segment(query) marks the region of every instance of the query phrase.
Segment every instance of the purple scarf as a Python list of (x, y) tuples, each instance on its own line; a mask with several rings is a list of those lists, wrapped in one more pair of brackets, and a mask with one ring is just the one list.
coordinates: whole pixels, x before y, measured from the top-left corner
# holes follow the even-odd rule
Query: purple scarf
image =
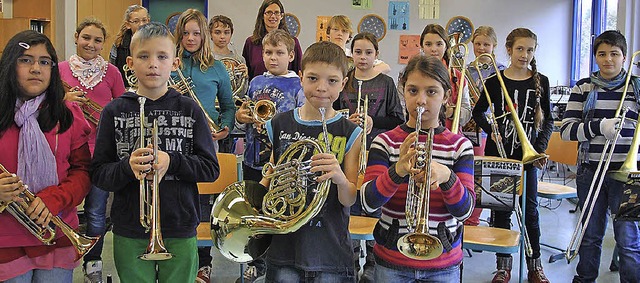
[(46, 92), (23, 103), (19, 98), (16, 102), (16, 109), (14, 119), (15, 122), (20, 129), (18, 145), (18, 162), (17, 175), (22, 179), (23, 183), (29, 186), (29, 190), (36, 193), (49, 186), (58, 184), (57, 168), (55, 157), (41, 129), (37, 120), (39, 112), (38, 108), (46, 96)]

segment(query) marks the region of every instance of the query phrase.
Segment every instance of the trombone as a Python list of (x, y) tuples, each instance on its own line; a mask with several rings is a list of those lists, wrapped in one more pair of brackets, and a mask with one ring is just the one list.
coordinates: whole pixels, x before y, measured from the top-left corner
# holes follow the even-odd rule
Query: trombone
[[(472, 64), (478, 72), (490, 110), (486, 115), (492, 129), (492, 135), (495, 141), (498, 152), (501, 158), (507, 158), (507, 156), (502, 139), (500, 134), (496, 116), (494, 106), (487, 88), (478, 63), (479, 58), (488, 55), (491, 61), (495, 66), (495, 60), (492, 55), (485, 53), (478, 57)], [(519, 226), (524, 240), (525, 252), (527, 257), (532, 257), (533, 252), (527, 230), (524, 223), (524, 219), (522, 214), (522, 210), (518, 201), (514, 201), (514, 209)], [(500, 81), (505, 100), (509, 97), (503, 82), (502, 83), (502, 78), (496, 66), (496, 75)], [(514, 115), (514, 124), (522, 126), (517, 115)], [(523, 155), (524, 157), (525, 146), (525, 142), (523, 142), (522, 137), (519, 135), (520, 140), (523, 145)], [(511, 113), (515, 114), (515, 109), (509, 103)], [(535, 151), (529, 143), (530, 148), (527, 150), (535, 152)], [(525, 135), (524, 139), (528, 144), (528, 140)], [(511, 180), (512, 178), (506, 179)]]
[(209, 126), (213, 133), (218, 133), (222, 131), (222, 128), (216, 124), (210, 116), (193, 90), (194, 86), (191, 78), (186, 78), (183, 74), (179, 67), (176, 71), (178, 75), (178, 79), (177, 83), (173, 78), (168, 79), (169, 86), (173, 88), (177, 91), (183, 94), (188, 94), (198, 105), (202, 109), (204, 113)]
[[(151, 231), (150, 236), (150, 241), (145, 253), (138, 257), (143, 260), (166, 260), (172, 258), (172, 254), (165, 248), (161, 232), (160, 218), (159, 179), (158, 173), (152, 169), (153, 176), (152, 180), (147, 180), (146, 177), (140, 180), (140, 196), (139, 200), (140, 210), (140, 224), (145, 228), (145, 232)], [(140, 148), (146, 148), (146, 120), (144, 114), (144, 105), (146, 101), (146, 97), (140, 96), (138, 100), (140, 108)], [(152, 129), (153, 165), (158, 164), (158, 127), (157, 120), (154, 120)]]
[[(465, 59), (468, 54), (468, 49), (465, 43), (458, 43), (450, 48), (451, 52), (451, 56), (449, 64), (451, 70), (452, 69), (459, 68), (462, 73), (462, 79), (458, 83), (458, 90), (456, 104), (451, 128), (451, 132), (455, 133), (459, 132), (461, 109), (463, 92), (464, 88), (464, 81), (468, 73), (465, 67)], [(453, 77), (454, 73), (449, 76)], [(461, 47), (463, 51), (460, 51)], [(455, 65), (454, 62), (454, 57), (455, 59)]]
[[(45, 226), (40, 225), (30, 218), (26, 212), (30, 204), (34, 201), (36, 196), (26, 188), (19, 196), (21, 200), (4, 203), (0, 200), (0, 213), (6, 210), (8, 212), (34, 236), (45, 245), (51, 245), (55, 244), (54, 240), (56, 235), (55, 226), (57, 226), (70, 241), (76, 250), (76, 260), (82, 258), (84, 254), (91, 250), (100, 237), (90, 237), (79, 234), (58, 216), (52, 216), (51, 221), (54, 226), (49, 225)], [(10, 174), (10, 172), (0, 163), (0, 171)]]
[[(636, 56), (640, 55), (640, 51), (636, 51), (632, 55), (625, 82), (621, 99), (615, 113), (614, 117), (620, 119), (615, 129), (615, 136), (613, 140), (606, 140), (596, 169), (586, 198), (583, 205), (578, 223), (577, 223), (568, 246), (565, 251), (565, 256), (568, 262), (574, 259), (577, 255), (585, 232), (588, 225), (598, 196), (608, 168), (614, 152), (618, 137), (623, 127), (629, 107), (623, 107), (632, 74), (633, 61)], [(637, 165), (638, 149), (640, 141), (638, 140), (640, 133), (636, 127), (630, 148), (627, 157), (619, 170), (610, 172), (610, 177), (618, 181), (627, 182), (630, 172), (637, 171)], [(637, 120), (640, 121), (640, 116)], [(634, 63), (640, 65), (640, 63)]]

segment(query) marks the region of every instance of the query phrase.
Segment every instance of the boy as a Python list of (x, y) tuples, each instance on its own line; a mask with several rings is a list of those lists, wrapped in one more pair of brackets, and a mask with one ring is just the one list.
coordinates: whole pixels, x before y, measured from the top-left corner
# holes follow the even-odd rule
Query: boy
[[(623, 107), (629, 107), (626, 117), (636, 120), (639, 110), (640, 83), (635, 75), (626, 94), (623, 93), (626, 75), (623, 65), (626, 59), (627, 45), (625, 37), (619, 31), (605, 31), (595, 39), (593, 48), (596, 62), (600, 70), (593, 73), (590, 77), (580, 80), (572, 90), (563, 119), (561, 130), (562, 139), (580, 142), (577, 184), (577, 190), (580, 206), (586, 210), (590, 206), (584, 207), (585, 200), (590, 193), (589, 189), (599, 162), (604, 143), (615, 138), (615, 127), (620, 121), (620, 117), (613, 117), (621, 99), (625, 94)], [(620, 192), (625, 184), (606, 176), (599, 195), (591, 197), (593, 212), (578, 250), (579, 260), (573, 282), (594, 282), (598, 276), (602, 243), (607, 225), (607, 210), (611, 209), (611, 214), (617, 214), (620, 203)], [(639, 231), (636, 221), (613, 221), (615, 237), (620, 256), (620, 282), (640, 282), (640, 271), (637, 267), (640, 263), (640, 242)], [(632, 138), (636, 127), (635, 123), (625, 122), (617, 142), (608, 171), (618, 170), (629, 152)]]
[[(167, 27), (158, 23), (149, 23), (136, 32), (131, 41), (131, 56), (127, 58), (127, 64), (138, 76), (138, 93), (127, 92), (107, 105), (102, 112), (97, 138), (95, 154), (91, 165), (92, 180), (97, 186), (115, 193), (112, 212), (114, 239), (114, 260), (121, 282), (195, 282), (198, 259), (195, 234), (200, 215), (196, 182), (213, 182), (219, 174), (219, 167), (213, 149), (213, 142), (204, 114), (195, 101), (166, 86), (172, 70), (176, 70), (179, 60), (175, 57), (176, 51), (172, 36)], [(172, 259), (161, 261), (147, 261), (137, 258), (144, 253), (149, 242), (149, 236), (139, 222), (139, 180), (152, 178), (154, 171), (161, 181), (159, 189), (161, 232), (167, 251), (173, 255)], [(144, 116), (148, 122), (158, 121), (159, 131), (158, 156), (153, 156), (152, 147), (139, 148), (140, 106), (138, 100), (146, 97)], [(159, 163), (152, 166), (154, 159)]]
[[(237, 97), (244, 97), (248, 87), (248, 72), (245, 59), (242, 55), (237, 53), (235, 49), (231, 50), (228, 45), (234, 46), (231, 40), (234, 30), (234, 28), (231, 19), (223, 15), (215, 15), (209, 22), (209, 28), (213, 44), (213, 53), (216, 60), (222, 60), (228, 58), (235, 60), (238, 64), (232, 69), (225, 62), (225, 66), (232, 80), (233, 95)], [(243, 79), (244, 83), (238, 85)], [(234, 83), (234, 79), (239, 81)]]
[[(277, 113), (289, 111), (304, 104), (304, 96), (301, 90), (300, 78), (295, 72), (288, 70), (288, 64), (294, 60), (295, 41), (289, 33), (282, 30), (277, 29), (268, 33), (263, 39), (263, 60), (268, 71), (262, 75), (254, 77), (250, 83), (247, 99), (256, 102), (260, 100), (269, 100), (275, 103)], [(246, 143), (244, 154), (243, 169), (244, 180), (252, 180), (257, 182), (262, 179), (262, 167), (268, 162), (271, 155), (271, 146), (263, 129), (263, 124), (253, 120), (252, 110), (248, 108), (249, 102), (245, 101), (236, 113), (236, 118), (240, 128), (246, 127)], [(249, 264), (245, 274), (245, 279), (250, 282), (264, 274), (265, 268), (263, 260), (257, 260)], [(254, 124), (247, 128), (244, 124)]]
[[(301, 137), (315, 138), (323, 144), (326, 137), (329, 141), (331, 152), (315, 154), (312, 159), (310, 172), (318, 172), (317, 183), (331, 178), (328, 196), (319, 214), (294, 233), (282, 235), (273, 235), (271, 244), (266, 254), (267, 270), (265, 282), (354, 282), (356, 277), (354, 269), (350, 236), (348, 229), (349, 217), (349, 207), (355, 202), (358, 159), (361, 144), (359, 137), (363, 130), (331, 108), (346, 83), (347, 59), (341, 48), (331, 42), (319, 42), (311, 45), (306, 51), (302, 59), (302, 85), (306, 101), (301, 107), (277, 115), (266, 123), (266, 128), (273, 146), (271, 161), (277, 160), (287, 147)], [(321, 107), (326, 109), (326, 126), (328, 139), (323, 132), (323, 124), (319, 110)], [(268, 186), (269, 179), (262, 179), (261, 184)]]

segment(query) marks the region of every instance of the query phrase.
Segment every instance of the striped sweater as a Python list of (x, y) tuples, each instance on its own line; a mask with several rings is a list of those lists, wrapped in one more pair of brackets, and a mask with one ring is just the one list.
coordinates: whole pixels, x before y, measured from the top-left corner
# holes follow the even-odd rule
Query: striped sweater
[[(452, 244), (453, 249), (432, 260), (421, 261), (408, 258), (398, 252), (395, 243), (388, 243), (385, 247), (387, 231), (395, 218), (399, 223), (399, 236), (408, 233), (405, 217), (405, 205), (407, 189), (408, 176), (402, 179), (395, 172), (395, 164), (399, 159), (400, 145), (413, 130), (404, 124), (376, 137), (373, 142), (368, 157), (368, 164), (364, 178), (365, 184), (365, 189), (361, 190), (363, 206), (367, 211), (372, 211), (382, 206), (382, 214), (374, 232), (376, 243), (374, 250), (378, 263), (392, 268), (425, 270), (432, 269), (441, 269), (458, 264), (462, 261), (461, 234), (456, 235)], [(455, 173), (448, 183), (442, 183), (439, 189), (431, 192), (429, 223), (429, 233), (437, 236), (437, 227), (439, 223), (443, 222), (451, 233), (455, 233), (472, 212), (475, 201), (475, 194), (473, 188), (473, 151), (472, 144), (461, 135), (454, 134), (443, 127), (438, 127), (435, 132), (433, 147), (433, 160), (447, 166)], [(420, 141), (424, 142), (425, 136), (420, 136)]]
[[(606, 139), (601, 132), (600, 123), (602, 118), (613, 118), (620, 101), (623, 90), (622, 86), (616, 89), (611, 90), (607, 90), (599, 88), (590, 82), (590, 79), (584, 79), (579, 81), (572, 90), (562, 122), (561, 131), (561, 139), (582, 142), (590, 142), (587, 159), (580, 158), (595, 167), (598, 164)], [(636, 121), (638, 117), (638, 104), (633, 93), (633, 88), (629, 86), (623, 107), (630, 107), (626, 115), (627, 119), (621, 132), (621, 136), (617, 141), (612, 159), (608, 170), (615, 170), (619, 168), (627, 156), (636, 126)], [(583, 114), (584, 104), (590, 92), (595, 89), (598, 93), (593, 118), (588, 121), (583, 121)]]

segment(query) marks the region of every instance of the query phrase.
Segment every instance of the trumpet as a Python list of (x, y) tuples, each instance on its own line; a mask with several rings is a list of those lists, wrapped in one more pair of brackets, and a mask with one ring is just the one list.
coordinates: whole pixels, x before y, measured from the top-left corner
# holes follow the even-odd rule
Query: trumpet
[(362, 90), (361, 92), (363, 81), (359, 80), (358, 83), (358, 92), (356, 112), (361, 113), (362, 117), (363, 117), (362, 122), (362, 126), (364, 130), (362, 137), (362, 143), (359, 155), (359, 166), (358, 175), (364, 175), (366, 170), (367, 162), (367, 157), (366, 153), (367, 149), (367, 133), (366, 133), (368, 125), (367, 119), (368, 111), (368, 95), (365, 95), (363, 103), (362, 100)]
[[(19, 195), (20, 201), (4, 202), (0, 201), (0, 213), (6, 210), (8, 212), (34, 236), (45, 245), (51, 245), (55, 244), (54, 240), (56, 235), (55, 226), (57, 226), (70, 241), (76, 251), (76, 260), (82, 258), (84, 254), (91, 250), (100, 237), (92, 237), (81, 235), (76, 232), (58, 216), (52, 216), (51, 221), (54, 226), (49, 225), (45, 226), (40, 225), (30, 218), (26, 212), (30, 204), (34, 201), (36, 197), (32, 192), (26, 189)], [(0, 163), (0, 170), (5, 173), (11, 173)]]
[[(622, 95), (615, 113), (614, 117), (620, 119), (620, 123), (616, 124), (614, 139), (606, 141), (591, 183), (581, 211), (580, 219), (577, 223), (568, 246), (565, 251), (565, 256), (568, 262), (572, 261), (576, 257), (589, 222), (598, 196), (608, 168), (613, 155), (616, 143), (620, 133), (626, 120), (626, 113), (630, 109), (627, 107), (623, 107), (629, 86), (632, 74), (632, 69), (635, 57), (640, 55), (640, 51), (636, 51), (631, 55), (630, 63), (626, 77)], [(619, 181), (626, 182), (629, 178), (630, 173), (638, 171), (637, 167), (638, 149), (640, 145), (640, 131), (636, 128), (627, 157), (619, 170), (610, 172), (610, 177)], [(639, 65), (640, 67), (640, 63), (634, 63)], [(640, 116), (637, 120), (640, 121)]]
[(430, 127), (426, 143), (420, 143), (418, 138), (421, 128), (421, 117), (425, 110), (422, 106), (417, 108), (416, 133), (416, 140), (414, 144), (416, 151), (414, 169), (418, 169), (425, 172), (426, 180), (420, 184), (415, 178), (417, 174), (410, 174), (408, 183), (405, 210), (405, 215), (407, 224), (408, 234), (404, 235), (398, 240), (397, 245), (398, 250), (404, 255), (412, 259), (419, 260), (428, 260), (436, 258), (443, 253), (443, 245), (439, 238), (429, 234), (428, 229), (429, 210), (431, 175), (431, 169), (434, 129)]
[[(139, 200), (140, 210), (140, 224), (145, 228), (146, 232), (151, 231), (150, 236), (150, 241), (145, 253), (138, 257), (143, 260), (166, 260), (172, 258), (172, 254), (168, 252), (164, 245), (161, 231), (160, 216), (159, 184), (160, 180), (157, 172), (153, 171), (153, 179), (148, 181), (145, 177), (140, 180), (140, 196)], [(146, 148), (146, 120), (144, 114), (144, 105), (147, 98), (140, 96), (138, 100), (140, 107), (140, 148)], [(157, 120), (154, 120), (152, 131), (152, 142), (154, 161), (154, 165), (158, 163), (158, 127)]]
[(235, 97), (234, 102), (236, 107), (241, 107), (244, 102), (249, 101), (248, 107), (250, 110), (251, 114), (250, 114), (255, 122), (261, 123), (265, 123), (269, 120), (275, 115), (277, 111), (275, 102), (266, 99), (255, 101), (244, 98)]
[[(501, 85), (502, 92), (507, 103), (514, 124), (518, 132), (518, 138), (522, 145), (523, 158), (522, 162), (525, 164), (531, 163), (542, 158), (546, 158), (546, 154), (538, 154), (530, 143), (525, 133), (515, 109), (513, 106), (502, 77), (499, 71), (497, 71), (496, 75)], [(492, 54), (484, 53), (477, 57), (472, 64), (477, 69), (490, 110), (487, 117), (492, 128), (492, 132), (499, 154), (501, 158), (508, 158), (501, 137), (493, 103), (489, 92), (485, 85), (485, 80), (482, 76), (479, 61), (481, 57), (489, 57), (496, 70), (498, 69), (495, 59)], [(522, 214), (522, 210), (518, 201), (514, 201), (514, 209), (516, 216), (523, 238), (526, 256), (531, 257), (533, 253), (527, 230), (524, 224), (524, 218)]]
[(293, 233), (305, 225), (320, 212), (328, 196), (330, 185), (330, 179), (323, 181), (319, 183), (315, 181), (316, 174), (310, 172), (311, 156), (319, 152), (330, 153), (330, 142), (326, 125), (325, 108), (320, 108), (322, 123), (322, 135), (324, 145), (314, 139), (305, 139), (297, 141), (290, 145), (286, 149), (280, 156), (276, 164), (268, 163), (263, 167), (262, 173), (265, 178), (270, 179), (270, 186), (262, 199), (255, 199), (259, 193), (255, 191), (256, 186), (252, 186), (249, 182), (242, 181), (229, 185), (218, 197), (213, 206), (211, 217), (211, 233), (214, 244), (226, 258), (234, 262), (243, 263), (256, 259), (264, 253), (268, 247), (263, 245), (260, 241), (261, 235)]
[[(87, 101), (81, 104), (80, 103), (80, 107), (83, 112), (85, 119), (93, 125), (97, 127), (99, 122), (99, 118), (97, 118), (93, 115), (95, 114), (99, 117), (103, 109), (103, 107), (97, 103), (86, 96), (86, 92), (83, 92), (83, 97), (87, 99)], [(79, 90), (79, 87), (73, 87), (65, 81), (62, 81), (65, 92), (69, 92)]]
[(183, 74), (179, 67), (176, 71), (178, 75), (178, 79), (177, 83), (173, 78), (170, 78), (168, 82), (170, 87), (174, 88), (177, 91), (183, 94), (186, 94), (194, 100), (203, 111), (209, 126), (213, 133), (218, 133), (222, 131), (222, 128), (215, 123), (204, 108), (201, 102), (192, 89), (194, 88), (191, 78), (186, 78)]

